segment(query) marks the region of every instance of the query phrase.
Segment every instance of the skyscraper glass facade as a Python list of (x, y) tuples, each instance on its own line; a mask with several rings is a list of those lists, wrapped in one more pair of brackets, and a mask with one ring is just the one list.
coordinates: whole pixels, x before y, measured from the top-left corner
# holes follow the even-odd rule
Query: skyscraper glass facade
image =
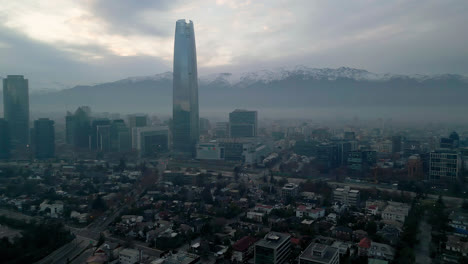
[(173, 150), (176, 155), (195, 156), (195, 146), (199, 137), (199, 118), (198, 95), (198, 83), (196, 51), (193, 21), (187, 22), (184, 20), (178, 20), (176, 24), (174, 50), (173, 73), (173, 121), (172, 128)]
[(29, 93), (28, 80), (21, 75), (8, 75), (6, 79), (3, 80), (3, 91), (4, 113), (4, 117), (8, 124), (10, 130), (10, 134), (12, 142), (15, 146), (26, 146), (29, 142)]

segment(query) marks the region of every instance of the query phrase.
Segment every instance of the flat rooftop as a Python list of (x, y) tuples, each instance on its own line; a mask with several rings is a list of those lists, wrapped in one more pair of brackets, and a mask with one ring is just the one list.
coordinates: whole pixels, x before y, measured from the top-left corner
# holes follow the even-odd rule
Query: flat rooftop
[(276, 248), (283, 244), (286, 240), (290, 240), (291, 236), (288, 234), (281, 233), (275, 232), (270, 232), (261, 240), (256, 243), (256, 246), (259, 246), (269, 248)]
[(300, 259), (311, 261), (315, 263), (330, 263), (330, 262), (334, 256), (338, 253), (338, 249), (334, 247), (328, 246), (323, 244), (315, 243), (311, 243), (306, 249), (300, 256)]

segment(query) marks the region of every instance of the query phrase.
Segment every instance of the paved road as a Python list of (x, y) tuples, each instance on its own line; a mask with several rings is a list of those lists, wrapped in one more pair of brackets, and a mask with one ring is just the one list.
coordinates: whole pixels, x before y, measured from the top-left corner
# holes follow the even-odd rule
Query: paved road
[[(73, 241), (67, 244), (56, 250), (50, 254), (46, 257), (35, 263), (38, 264), (65, 264), (76, 256), (79, 256), (82, 251), (89, 245), (90, 239), (85, 237), (77, 236)], [(91, 242), (96, 243), (96, 240)]]
[(431, 234), (431, 227), (427, 222), (427, 217), (424, 217), (419, 226), (419, 231), (418, 236), (419, 244), (415, 247), (415, 251), (416, 263), (419, 264), (430, 264), (432, 260), (431, 260), (430, 256)]

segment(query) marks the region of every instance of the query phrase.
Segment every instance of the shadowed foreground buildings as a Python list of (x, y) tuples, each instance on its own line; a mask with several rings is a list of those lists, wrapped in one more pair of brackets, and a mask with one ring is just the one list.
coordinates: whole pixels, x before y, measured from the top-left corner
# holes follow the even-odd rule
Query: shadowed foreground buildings
[(82, 106), (77, 109), (74, 114), (68, 113), (66, 117), (66, 142), (71, 145), (75, 148), (81, 149), (85, 149), (89, 147), (90, 120), (91, 120), (90, 113), (91, 112), (90, 108), (86, 106)]
[(14, 146), (25, 147), (29, 142), (29, 93), (28, 80), (21, 75), (8, 75), (7, 78), (3, 79), (3, 93), (4, 113), (4, 117), (7, 122), (10, 131), (11, 141)]
[(38, 159), (44, 159), (53, 158), (55, 155), (55, 134), (54, 121), (47, 118), (41, 118), (34, 121), (33, 137), (35, 157)]
[(10, 158), (10, 132), (8, 127), (8, 123), (5, 119), (1, 118), (0, 119), (0, 159), (6, 159)]
[(259, 241), (255, 244), (254, 253), (254, 258), (255, 264), (280, 264), (285, 263), (288, 261), (291, 250), (291, 235), (287, 234), (275, 232), (270, 232), (263, 239)]
[(173, 141), (173, 147), (174, 153), (178, 156), (184, 156), (186, 157), (195, 155), (195, 146), (199, 137), (199, 118), (198, 95), (198, 81), (197, 68), (196, 49), (193, 22), (191, 20), (188, 24), (185, 20), (178, 20), (176, 24), (174, 48), (173, 77), (173, 125), (172, 129)]

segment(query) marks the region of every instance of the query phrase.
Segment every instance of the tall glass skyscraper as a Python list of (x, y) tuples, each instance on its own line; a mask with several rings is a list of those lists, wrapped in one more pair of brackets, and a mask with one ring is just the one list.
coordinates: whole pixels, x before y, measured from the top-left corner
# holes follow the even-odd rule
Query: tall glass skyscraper
[(4, 113), (4, 117), (8, 124), (10, 131), (10, 135), (13, 145), (21, 147), (25, 147), (29, 142), (29, 95), (28, 80), (21, 75), (8, 75), (6, 79), (3, 79), (3, 91)]
[(196, 49), (193, 22), (191, 20), (188, 24), (185, 20), (178, 20), (176, 24), (174, 50), (173, 73), (173, 121), (172, 128), (173, 150), (176, 155), (189, 156), (195, 155), (195, 146), (199, 138), (199, 118), (198, 95), (198, 85), (197, 68)]

